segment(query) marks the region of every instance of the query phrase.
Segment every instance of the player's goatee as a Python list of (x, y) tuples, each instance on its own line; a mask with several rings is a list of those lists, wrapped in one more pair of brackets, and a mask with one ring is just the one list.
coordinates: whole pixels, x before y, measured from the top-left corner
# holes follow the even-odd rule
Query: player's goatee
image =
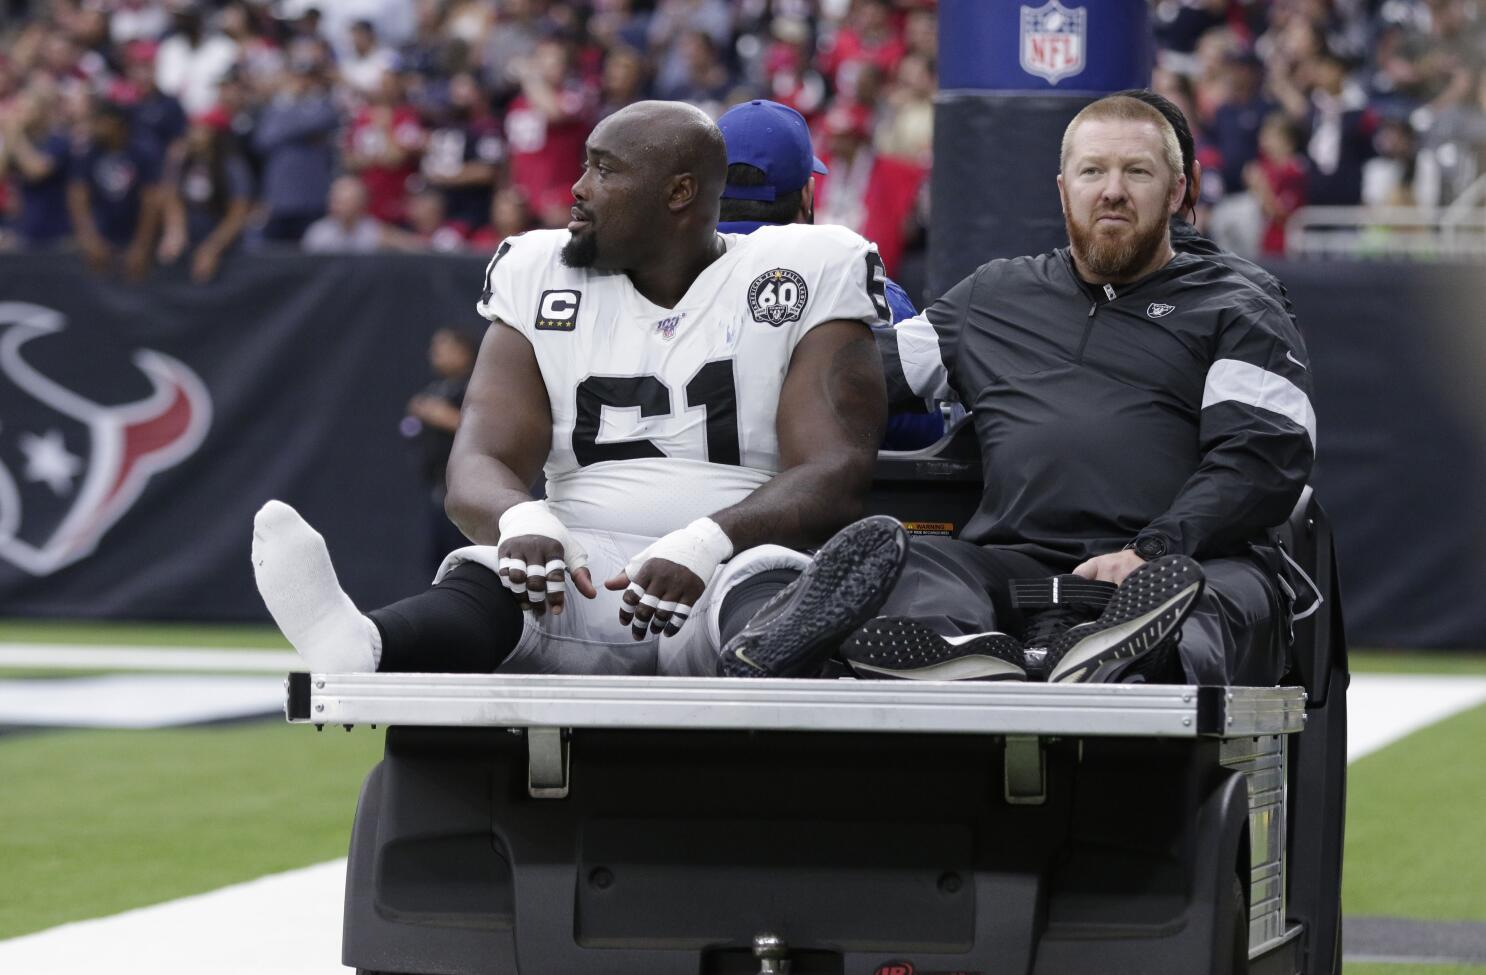
[(572, 268), (588, 268), (593, 266), (598, 256), (597, 236), (591, 231), (581, 234), (570, 234), (570, 238), (560, 252), (560, 259), (565, 266)]

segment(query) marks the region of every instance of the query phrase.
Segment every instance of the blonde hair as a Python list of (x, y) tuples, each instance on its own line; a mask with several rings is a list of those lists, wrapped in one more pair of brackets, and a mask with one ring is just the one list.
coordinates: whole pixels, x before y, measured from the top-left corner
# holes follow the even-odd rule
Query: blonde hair
[(1175, 130), (1158, 109), (1138, 99), (1122, 95), (1115, 95), (1099, 99), (1083, 108), (1068, 124), (1062, 138), (1060, 156), (1060, 172), (1066, 167), (1071, 151), (1073, 134), (1080, 124), (1086, 121), (1117, 121), (1148, 122), (1155, 125), (1162, 138), (1163, 157), (1174, 179), (1183, 175), (1182, 154)]

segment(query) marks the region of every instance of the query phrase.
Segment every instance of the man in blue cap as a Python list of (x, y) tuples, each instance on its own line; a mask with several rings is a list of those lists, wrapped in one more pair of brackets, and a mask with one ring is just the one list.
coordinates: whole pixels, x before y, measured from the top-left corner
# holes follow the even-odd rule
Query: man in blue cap
[[(814, 174), (826, 175), (827, 168), (814, 154), (807, 122), (797, 111), (781, 103), (754, 99), (731, 108), (717, 121), (726, 142), (728, 159), (727, 183), (723, 190), (718, 229), (721, 233), (749, 234), (763, 226), (797, 223), (814, 224)], [(921, 414), (896, 414), (890, 418), (882, 445), (890, 449), (913, 450), (935, 442), (943, 433), (943, 417), (936, 412)], [(909, 296), (896, 282), (886, 278), (886, 295), (893, 324), (915, 316), (917, 312)]]

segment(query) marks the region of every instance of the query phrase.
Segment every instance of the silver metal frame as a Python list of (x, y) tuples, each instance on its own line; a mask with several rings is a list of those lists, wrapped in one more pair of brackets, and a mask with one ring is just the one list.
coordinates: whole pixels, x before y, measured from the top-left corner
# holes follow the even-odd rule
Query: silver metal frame
[(1175, 685), (1061, 685), (1006, 683), (779, 680), (549, 675), (315, 674), (291, 676), (288, 718), (295, 723), (532, 728), (635, 728), (689, 730), (744, 730), (1194, 738), (1201, 736), (1230, 738), (1293, 733), (1303, 728), (1305, 695), (1299, 688), (1216, 688)]

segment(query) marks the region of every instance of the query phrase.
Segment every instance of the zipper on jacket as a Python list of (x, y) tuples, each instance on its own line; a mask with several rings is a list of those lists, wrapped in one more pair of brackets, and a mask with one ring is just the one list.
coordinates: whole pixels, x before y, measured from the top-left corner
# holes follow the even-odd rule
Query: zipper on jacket
[[(1086, 325), (1083, 337), (1076, 353), (1075, 363), (1080, 364), (1082, 363), (1087, 345), (1091, 336), (1094, 323), (1094, 319), (1099, 307), (1099, 303), (1097, 299), (1092, 302), (1086, 318)], [(1108, 301), (1112, 301), (1118, 296), (1112, 286), (1106, 283), (1101, 287)]]

